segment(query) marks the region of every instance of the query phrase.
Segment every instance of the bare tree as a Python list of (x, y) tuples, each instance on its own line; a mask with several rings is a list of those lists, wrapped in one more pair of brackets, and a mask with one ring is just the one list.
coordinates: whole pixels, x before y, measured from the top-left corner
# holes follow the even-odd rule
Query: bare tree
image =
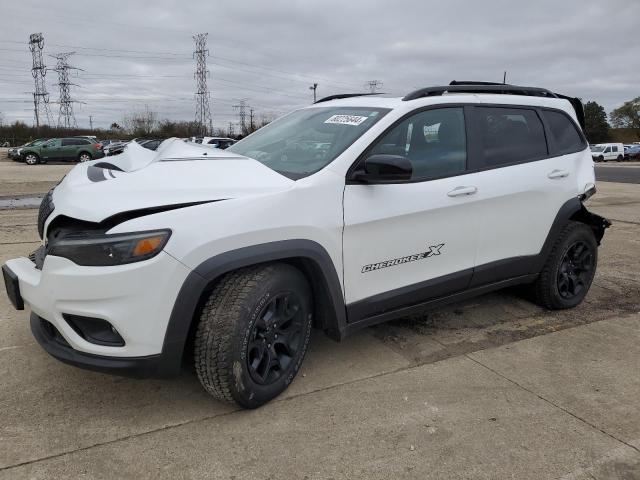
[(144, 110), (132, 112), (124, 116), (123, 124), (126, 131), (130, 134), (136, 136), (148, 136), (152, 134), (156, 128), (158, 123), (158, 117), (156, 112), (151, 111), (146, 104)]

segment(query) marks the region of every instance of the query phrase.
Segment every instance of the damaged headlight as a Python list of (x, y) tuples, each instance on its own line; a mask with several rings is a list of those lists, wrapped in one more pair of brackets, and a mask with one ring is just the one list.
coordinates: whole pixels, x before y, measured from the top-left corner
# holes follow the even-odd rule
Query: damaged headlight
[(88, 266), (109, 266), (126, 264), (146, 260), (155, 256), (164, 248), (171, 234), (171, 230), (157, 230), (153, 231), (119, 234), (103, 234), (99, 235), (76, 233), (67, 235), (59, 240), (49, 243), (47, 254), (66, 258), (79, 265)]

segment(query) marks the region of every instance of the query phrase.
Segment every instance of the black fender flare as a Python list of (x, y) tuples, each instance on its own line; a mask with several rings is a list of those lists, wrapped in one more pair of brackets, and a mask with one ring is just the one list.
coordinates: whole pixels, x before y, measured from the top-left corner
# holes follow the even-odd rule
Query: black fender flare
[(317, 242), (304, 239), (290, 239), (244, 247), (217, 255), (201, 263), (186, 278), (178, 294), (171, 313), (165, 334), (159, 369), (164, 376), (179, 373), (185, 347), (203, 295), (220, 278), (227, 273), (245, 267), (262, 263), (277, 261), (286, 261), (302, 268), (312, 284), (315, 293), (316, 289), (323, 292), (325, 301), (322, 306), (325, 310), (321, 327), (332, 339), (341, 340), (346, 326), (346, 312), (342, 287), (335, 267), (327, 251)]
[(530, 273), (535, 274), (539, 273), (544, 266), (557, 237), (569, 221), (579, 221), (591, 227), (595, 234), (598, 245), (600, 245), (605, 229), (612, 225), (610, 221), (602, 217), (587, 210), (582, 201), (579, 197), (575, 197), (564, 203), (558, 212), (552, 224), (546, 239)]

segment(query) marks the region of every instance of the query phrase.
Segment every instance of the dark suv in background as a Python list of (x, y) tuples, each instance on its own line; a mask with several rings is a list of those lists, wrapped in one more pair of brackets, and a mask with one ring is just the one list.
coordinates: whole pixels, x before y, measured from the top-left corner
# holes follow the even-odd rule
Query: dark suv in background
[(67, 138), (58, 138), (50, 139), (45, 142), (27, 147), (22, 148), (20, 152), (20, 157), (29, 165), (35, 165), (39, 163), (46, 163), (49, 161), (76, 161), (83, 162), (104, 157), (101, 144), (87, 138), (73, 137)]

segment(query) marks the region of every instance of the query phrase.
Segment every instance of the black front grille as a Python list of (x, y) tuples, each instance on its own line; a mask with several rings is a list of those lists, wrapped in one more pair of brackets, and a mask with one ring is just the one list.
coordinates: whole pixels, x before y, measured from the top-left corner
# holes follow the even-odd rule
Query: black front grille
[(54, 205), (52, 199), (53, 188), (45, 196), (42, 201), (39, 208), (37, 224), (38, 231), (40, 238), (43, 238), (44, 230), (44, 225), (47, 219), (54, 210)]

